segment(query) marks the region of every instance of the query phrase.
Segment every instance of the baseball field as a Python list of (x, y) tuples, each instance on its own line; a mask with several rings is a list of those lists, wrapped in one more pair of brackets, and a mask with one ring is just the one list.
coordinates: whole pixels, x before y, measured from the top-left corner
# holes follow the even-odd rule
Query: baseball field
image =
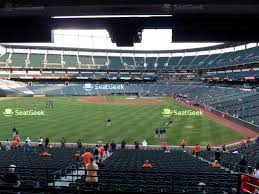
[[(98, 96), (94, 97), (38, 97), (0, 98), (0, 136), (1, 140), (12, 139), (12, 128), (15, 126), (20, 132), (21, 139), (23, 140), (27, 137), (30, 137), (32, 141), (37, 141), (40, 136), (44, 138), (49, 137), (50, 142), (60, 142), (61, 137), (65, 137), (67, 142), (75, 142), (79, 137), (83, 143), (94, 143), (98, 140), (102, 140), (104, 143), (114, 141), (119, 143), (124, 139), (128, 144), (132, 144), (137, 140), (141, 142), (145, 139), (150, 144), (161, 144), (161, 140), (155, 138), (155, 129), (165, 127), (165, 122), (173, 121), (172, 127), (166, 125), (168, 143), (172, 145), (178, 144), (183, 139), (187, 140), (190, 145), (198, 143), (205, 145), (209, 143), (214, 145), (237, 140), (246, 135), (240, 133), (205, 115), (200, 115), (191, 108), (181, 103), (177, 102), (165, 97), (159, 98), (141, 98), (125, 96), (115, 96), (109, 97)], [(107, 126), (107, 119), (111, 119), (111, 126)]]

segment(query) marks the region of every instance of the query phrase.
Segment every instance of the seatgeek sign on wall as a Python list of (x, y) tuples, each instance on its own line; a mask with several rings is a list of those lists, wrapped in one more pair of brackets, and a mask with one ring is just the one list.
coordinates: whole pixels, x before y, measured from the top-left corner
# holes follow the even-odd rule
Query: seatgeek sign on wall
[(85, 85), (84, 83), (83, 89), (88, 92), (94, 90), (124, 90), (125, 88), (124, 84), (96, 84), (86, 83)]

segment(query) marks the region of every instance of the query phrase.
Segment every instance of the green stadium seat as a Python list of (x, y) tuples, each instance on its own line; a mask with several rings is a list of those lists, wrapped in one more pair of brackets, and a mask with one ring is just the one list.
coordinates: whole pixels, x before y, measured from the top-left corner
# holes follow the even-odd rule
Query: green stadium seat
[(30, 54), (29, 60), (30, 62), (28, 66), (31, 67), (44, 67), (43, 60), (44, 62), (44, 54)]
[(6, 60), (8, 59), (10, 53), (6, 53), (0, 56), (0, 64), (6, 64)]
[(29, 54), (23, 53), (12, 53), (11, 59), (11, 63), (9, 64), (10, 66), (25, 67), (25, 60), (27, 59), (27, 55)]
[(105, 65), (108, 61), (106, 56), (93, 56), (94, 61), (95, 65)]
[(64, 55), (63, 58), (64, 63), (65, 61), (64, 66), (65, 67), (74, 67), (78, 68), (77, 57), (78, 56), (72, 55)]
[(61, 64), (61, 55), (55, 54), (47, 54), (47, 60), (48, 64), (52, 63), (56, 63)]
[(157, 68), (155, 69), (161, 70), (166, 68), (165, 63), (166, 65), (169, 61), (169, 57), (159, 57), (157, 60)]
[(144, 65), (145, 61), (144, 57), (135, 57), (136, 67), (135, 69), (142, 70), (146, 69), (145, 68)]
[(121, 57), (109, 56), (109, 69), (116, 70), (118, 70), (125, 69), (123, 64), (121, 60)]
[(170, 70), (179, 68), (177, 66), (182, 58), (183, 57), (171, 57), (169, 61), (168, 66), (166, 68), (167, 70), (171, 69)]
[(83, 56), (79, 55), (79, 60), (81, 63), (81, 65), (87, 64), (88, 65), (93, 65), (93, 63), (92, 56), (84, 56), (86, 55)]

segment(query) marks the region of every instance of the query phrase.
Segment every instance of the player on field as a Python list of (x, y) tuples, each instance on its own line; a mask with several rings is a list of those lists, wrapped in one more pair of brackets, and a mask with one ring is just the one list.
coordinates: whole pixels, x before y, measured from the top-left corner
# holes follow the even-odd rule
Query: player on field
[(111, 125), (111, 120), (112, 122), (111, 118), (108, 118), (107, 121), (107, 126), (110, 127)]

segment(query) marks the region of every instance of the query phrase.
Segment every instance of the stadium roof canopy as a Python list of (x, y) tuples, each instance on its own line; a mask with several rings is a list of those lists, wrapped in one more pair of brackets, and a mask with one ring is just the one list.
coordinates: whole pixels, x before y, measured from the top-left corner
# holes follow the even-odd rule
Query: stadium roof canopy
[(230, 42), (244, 41), (259, 42), (259, 29), (258, 25), (259, 17), (259, 0), (157, 0), (65, 0), (0, 0), (0, 26), (2, 27), (0, 33), (0, 42), (10, 43), (21, 42), (51, 42), (52, 38), (51, 34), (52, 30), (61, 29), (105, 29), (109, 32), (112, 42), (120, 46), (133, 46), (133, 43), (137, 43), (141, 42), (141, 31), (147, 29), (171, 29), (171, 41), (176, 42)]
[(77, 51), (96, 52), (107, 52), (114, 53), (112, 52), (129, 53), (175, 53), (198, 52), (214, 50), (223, 49), (237, 46), (247, 44), (247, 42), (237, 42), (215, 43), (208, 43), (204, 42), (200, 43), (171, 43), (170, 39), (171, 34), (171, 30), (144, 30), (143, 34), (143, 38), (141, 43), (135, 43), (133, 48), (131, 47), (117, 47), (116, 44), (112, 43), (108, 32), (104, 30), (55, 30), (54, 33), (54, 43), (23, 43), (3, 44), (1, 45), (7, 48), (22, 49), (51, 50)]

